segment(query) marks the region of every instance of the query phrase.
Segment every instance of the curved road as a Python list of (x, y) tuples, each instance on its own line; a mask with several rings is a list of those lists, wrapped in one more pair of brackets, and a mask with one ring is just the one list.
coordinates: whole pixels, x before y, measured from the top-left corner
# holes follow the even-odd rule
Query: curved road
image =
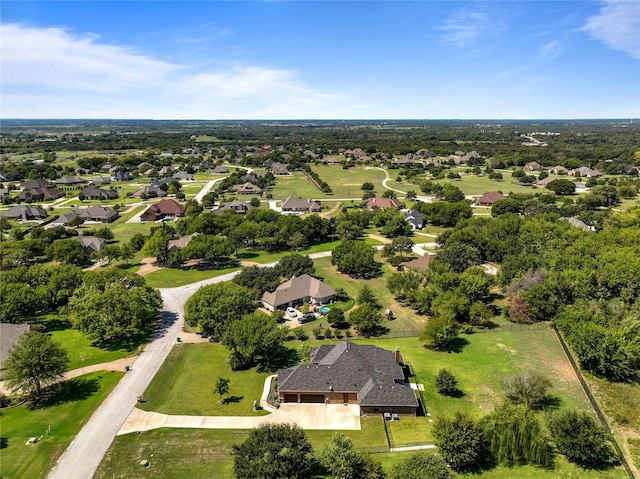
[[(152, 340), (135, 363), (133, 369), (126, 374), (85, 425), (48, 475), (48, 479), (91, 479), (114, 438), (137, 403), (137, 398), (143, 394), (171, 350), (181, 332), (184, 323), (183, 306), (189, 297), (198, 290), (201, 286), (230, 280), (239, 272), (234, 272), (181, 287), (160, 289), (164, 308), (159, 326)], [(330, 256), (332, 252), (324, 252), (308, 255), (313, 259)], [(274, 266), (274, 262), (262, 266)]]

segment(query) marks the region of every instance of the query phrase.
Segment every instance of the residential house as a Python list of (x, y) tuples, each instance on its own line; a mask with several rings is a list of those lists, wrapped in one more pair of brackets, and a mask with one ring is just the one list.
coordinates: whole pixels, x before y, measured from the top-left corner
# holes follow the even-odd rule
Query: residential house
[(5, 370), (5, 362), (9, 356), (9, 353), (12, 348), (18, 341), (22, 335), (30, 331), (30, 324), (15, 324), (2, 322), (0, 325), (0, 371)]
[(485, 192), (482, 196), (477, 199), (479, 206), (484, 206), (491, 207), (495, 202), (504, 199), (508, 197), (497, 191), (492, 192)]
[(98, 186), (107, 185), (111, 183), (111, 178), (109, 177), (97, 177), (93, 179), (92, 178), (91, 183), (94, 185)]
[(213, 210), (214, 213), (233, 212), (243, 215), (247, 213), (249, 209), (254, 208), (250, 204), (244, 201), (235, 199), (233, 201), (221, 204), (216, 210)]
[(283, 309), (289, 306), (300, 305), (304, 303), (310, 302), (314, 304), (327, 304), (335, 298), (335, 290), (321, 281), (306, 274), (301, 276), (293, 278), (283, 283), (272, 292), (265, 292), (262, 297), (262, 302), (265, 309), (272, 311), (276, 309)]
[(13, 205), (15, 206), (10, 206), (6, 214), (7, 218), (13, 219), (21, 221), (30, 221), (42, 219), (47, 216), (47, 212), (43, 208), (25, 205)]
[(8, 188), (0, 188), (0, 200), (1, 200), (6, 197), (10, 196), (10, 192)]
[(128, 172), (120, 170), (121, 171), (116, 171), (111, 174), (111, 180), (116, 181), (129, 181), (133, 180), (133, 179), (132, 175)]
[(550, 176), (536, 182), (536, 184), (539, 187), (546, 188), (548, 184), (558, 179), (559, 178), (552, 177)]
[(550, 169), (550, 173), (556, 175), (568, 174), (569, 170), (563, 166), (559, 165), (557, 165)]
[(560, 219), (568, 222), (573, 226), (578, 228), (584, 231), (589, 232), (595, 231), (594, 227), (588, 225), (579, 219), (575, 217), (571, 217), (569, 218), (560, 218)]
[(178, 171), (172, 175), (174, 179), (176, 179), (180, 181), (193, 181), (193, 175), (190, 173), (185, 172), (187, 171)]
[(340, 163), (340, 159), (338, 157), (334, 156), (327, 156), (323, 158), (322, 162), (328, 165), (338, 164)]
[(376, 197), (368, 200), (366, 204), (367, 208), (371, 209), (378, 208), (382, 209), (387, 208), (393, 208), (400, 209), (403, 205), (401, 201), (395, 198), (388, 198)]
[(323, 210), (319, 203), (308, 198), (303, 199), (290, 196), (281, 202), (281, 208), (282, 212), (319, 212)]
[(54, 186), (53, 182), (43, 179), (36, 179), (34, 180), (30, 180), (21, 184), (20, 186), (22, 190), (29, 190), (39, 188), (49, 188)]
[(424, 228), (425, 219), (425, 215), (416, 209), (412, 209), (405, 213), (405, 219), (411, 226), (413, 230), (420, 229)]
[(400, 416), (415, 416), (419, 406), (415, 393), (408, 382), (407, 373), (399, 347), (394, 351), (386, 350), (374, 345), (356, 344), (350, 341), (344, 341), (334, 345), (324, 345), (311, 349), (310, 364), (304, 364), (278, 371), (277, 389), (280, 403), (355, 404), (359, 405), (361, 414), (396, 414)]
[(149, 207), (140, 217), (141, 221), (155, 221), (167, 218), (174, 218), (184, 215), (185, 210), (184, 206), (171, 199), (164, 199), (159, 202)]
[(144, 195), (148, 198), (163, 197), (167, 196), (167, 192), (158, 186), (148, 185), (135, 191), (133, 194), (134, 197), (140, 198)]
[(103, 251), (106, 243), (104, 238), (100, 238), (93, 236), (88, 236), (78, 235), (75, 239), (82, 245), (83, 251), (86, 255), (90, 255), (95, 252), (95, 253), (99, 253)]
[(212, 169), (212, 174), (228, 174), (229, 172), (228, 168), (222, 165), (219, 165)]
[(169, 252), (172, 252), (185, 247), (190, 243), (193, 237), (200, 233), (193, 233), (193, 234), (180, 238), (176, 240), (169, 240), (167, 244), (167, 248)]
[(74, 218), (80, 216), (87, 222), (104, 223), (109, 223), (118, 218), (118, 214), (115, 210), (105, 207), (97, 205), (92, 205), (92, 206), (80, 208), (74, 208), (58, 218), (53, 222), (53, 226), (67, 226), (71, 224)]
[(117, 190), (107, 189), (103, 189), (92, 185), (87, 187), (80, 191), (79, 197), (91, 200), (108, 200), (117, 199), (119, 196)]
[(233, 185), (232, 190), (240, 194), (262, 194), (262, 189), (259, 187), (249, 182), (247, 182), (241, 185)]
[(288, 169), (288, 165), (283, 164), (278, 162), (273, 162), (271, 165), (271, 170), (273, 175), (276, 176), (282, 176), (291, 175), (291, 173)]
[(71, 186), (79, 184), (86, 183), (87, 181), (86, 179), (76, 176), (62, 176), (61, 178), (54, 180), (55, 185)]
[(542, 165), (535, 161), (533, 161), (528, 163), (522, 168), (526, 171), (538, 171), (542, 169)]
[(47, 201), (56, 199), (64, 196), (64, 193), (56, 188), (48, 187), (44, 187), (40, 188), (34, 188), (22, 191), (18, 194), (17, 199), (21, 201)]
[(158, 175), (159, 177), (166, 176), (170, 175), (174, 170), (173, 167), (169, 166), (164, 166), (158, 171)]
[(598, 178), (603, 176), (602, 173), (597, 170), (586, 167), (580, 167), (580, 168), (569, 170), (568, 174), (572, 176), (577, 176), (591, 178)]

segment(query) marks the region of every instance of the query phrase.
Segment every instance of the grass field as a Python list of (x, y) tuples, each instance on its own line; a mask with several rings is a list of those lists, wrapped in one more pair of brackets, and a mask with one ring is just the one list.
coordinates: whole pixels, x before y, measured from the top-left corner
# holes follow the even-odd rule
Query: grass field
[(144, 276), (146, 280), (147, 285), (154, 288), (170, 288), (182, 286), (201, 281), (226, 274), (241, 269), (240, 265), (227, 268), (202, 270), (194, 269), (187, 269), (165, 268), (154, 271)]
[[(5, 479), (43, 478), (68, 446), (95, 409), (107, 396), (122, 376), (122, 373), (92, 373), (64, 383), (65, 388), (58, 404), (31, 410), (25, 405), (2, 411), (2, 438), (0, 468), (0, 476)], [(24, 445), (29, 438), (44, 436), (33, 446)], [(50, 425), (50, 435), (46, 435), (45, 431)]]
[[(424, 395), (432, 418), (464, 410), (478, 417), (489, 410), (502, 399), (501, 379), (517, 371), (536, 370), (542, 372), (553, 380), (552, 394), (559, 399), (559, 408), (588, 409), (588, 404), (556, 338), (551, 331), (501, 331), (464, 336), (468, 343), (460, 346), (460, 352), (444, 353), (425, 349), (417, 338), (378, 339), (361, 341), (388, 349), (400, 348), (407, 362), (411, 362), (417, 373), (417, 378), (425, 387)], [(136, 478), (156, 478), (159, 470), (165, 478), (183, 477), (232, 478), (231, 445), (243, 442), (248, 431), (162, 429), (116, 437), (95, 478), (108, 478), (112, 474)], [(229, 406), (239, 407), (234, 413), (253, 414), (250, 401), (220, 405), (211, 390), (218, 375), (231, 378), (231, 395), (251, 395), (257, 392), (245, 392), (245, 387), (257, 391), (265, 376), (254, 371), (230, 372), (226, 363), (226, 349), (218, 344), (207, 343), (199, 345), (180, 345), (174, 350), (149, 389), (150, 401), (143, 406), (148, 409), (174, 413), (195, 414), (208, 408), (216, 415)], [(604, 471), (585, 471), (566, 462), (563, 457), (558, 457), (553, 471), (530, 466), (493, 468), (470, 476), (479, 479), (503, 479), (517, 477), (553, 479), (565, 474), (588, 479), (625, 477), (621, 468)], [(394, 445), (432, 441), (431, 424), (426, 416), (413, 419), (405, 418), (388, 425)], [(381, 417), (362, 418), (362, 430), (344, 432), (360, 450), (383, 449), (386, 443)], [(458, 379), (463, 395), (459, 398), (446, 398), (438, 395), (433, 384), (435, 375), (442, 366), (449, 369)], [(332, 437), (333, 431), (306, 431), (316, 452)], [(388, 470), (408, 453), (384, 453), (373, 456)], [(138, 467), (140, 459), (148, 459), (151, 463), (149, 470)], [(157, 394), (165, 394), (158, 407), (153, 401)], [(298, 348), (302, 342), (289, 342), (289, 347)], [(312, 347), (329, 341), (308, 342)], [(233, 388), (241, 383), (242, 390)]]
[[(238, 416), (265, 415), (264, 411), (253, 411), (253, 401), (261, 397), (265, 379), (270, 373), (259, 373), (254, 369), (242, 371), (232, 371), (227, 362), (229, 350), (220, 344), (201, 343), (175, 345), (162, 367), (144, 394), (145, 402), (140, 405), (141, 409), (169, 414)], [(212, 392), (219, 377), (230, 378), (228, 401), (221, 405), (219, 396)]]

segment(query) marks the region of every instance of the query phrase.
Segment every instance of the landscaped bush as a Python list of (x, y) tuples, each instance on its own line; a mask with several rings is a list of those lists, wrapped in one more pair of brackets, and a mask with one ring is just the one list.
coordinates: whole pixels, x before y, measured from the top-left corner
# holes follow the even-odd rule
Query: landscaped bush
[(440, 394), (450, 396), (455, 394), (458, 392), (457, 381), (453, 375), (449, 371), (445, 369), (441, 369), (438, 373), (436, 377), (435, 382), (436, 389)]

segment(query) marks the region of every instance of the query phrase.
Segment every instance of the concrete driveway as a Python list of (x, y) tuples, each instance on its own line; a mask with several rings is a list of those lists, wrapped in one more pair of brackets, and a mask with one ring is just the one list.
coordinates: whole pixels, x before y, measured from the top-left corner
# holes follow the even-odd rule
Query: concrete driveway
[(273, 424), (285, 423), (298, 425), (301, 429), (316, 430), (360, 430), (360, 409), (358, 405), (293, 404), (283, 404), (273, 413), (263, 416), (202, 416), (168, 415), (134, 408), (118, 433), (120, 435), (161, 428), (193, 428), (216, 429), (255, 429), (266, 423)]

